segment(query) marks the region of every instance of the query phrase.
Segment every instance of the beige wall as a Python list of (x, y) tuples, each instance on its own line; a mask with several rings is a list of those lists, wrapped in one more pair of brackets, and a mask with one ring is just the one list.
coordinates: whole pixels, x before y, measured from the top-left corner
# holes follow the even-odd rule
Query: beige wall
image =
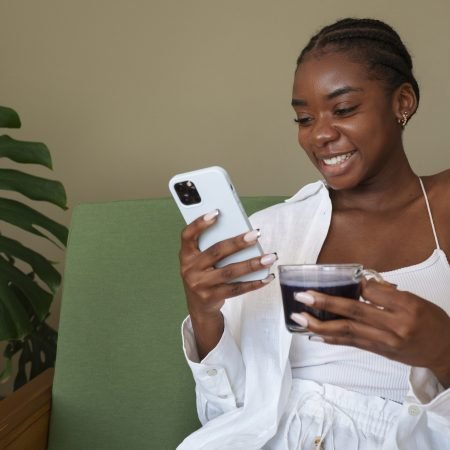
[[(414, 56), (417, 77), (422, 89), (422, 105), (406, 131), (407, 150), (416, 172), (428, 174), (450, 167), (450, 26), (450, 1), (444, 0), (421, 2), (382, 0), (322, 0), (318, 1), (282, 0), (109, 0), (0, 0), (0, 104), (13, 107), (21, 114), (24, 131), (11, 133), (17, 137), (44, 141), (50, 147), (54, 159), (55, 177), (63, 181), (67, 189), (70, 207), (85, 201), (167, 196), (167, 180), (176, 172), (214, 164), (228, 168), (241, 195), (260, 194), (291, 194), (301, 185), (318, 177), (298, 147), (290, 104), (291, 86), (295, 59), (310, 35), (329, 22), (345, 16), (369, 16), (386, 20), (398, 30)], [(56, 219), (69, 223), (70, 214), (48, 209)]]
[(346, 15), (371, 16), (387, 20), (397, 28), (415, 57), (416, 73), (422, 87), (423, 99), (419, 112), (408, 128), (406, 135), (408, 153), (416, 170), (425, 174), (449, 167), (450, 115), (450, 1), (430, 0), (426, 2), (397, 1), (323, 0), (317, 2), (246, 0), (217, 1), (211, 0), (79, 0), (75, 1), (51, 0), (0, 0), (0, 103), (14, 107), (20, 112), (24, 125), (22, 137), (42, 140), (48, 144), (54, 157), (55, 175), (66, 183), (71, 206), (79, 202), (167, 195), (167, 180), (174, 172), (218, 163), (228, 168), (241, 194), (290, 194), (301, 184), (318, 177), (296, 144), (296, 130), (289, 104), (294, 60), (309, 36), (324, 24)]

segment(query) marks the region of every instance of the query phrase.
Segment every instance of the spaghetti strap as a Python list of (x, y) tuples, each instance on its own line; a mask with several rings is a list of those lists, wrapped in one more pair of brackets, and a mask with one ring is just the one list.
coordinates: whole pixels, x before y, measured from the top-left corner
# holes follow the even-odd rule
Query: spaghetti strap
[(424, 196), (426, 205), (433, 232), (436, 244), (436, 248), (440, 250), (439, 242), (437, 236), (433, 219), (427, 195), (422, 179), (419, 176), (419, 180)]

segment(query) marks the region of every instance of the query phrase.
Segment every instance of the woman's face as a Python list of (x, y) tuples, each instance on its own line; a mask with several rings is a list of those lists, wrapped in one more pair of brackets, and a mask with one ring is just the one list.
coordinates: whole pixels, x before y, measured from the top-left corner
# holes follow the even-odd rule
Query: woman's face
[(350, 189), (366, 182), (381, 172), (395, 160), (395, 156), (402, 150), (400, 128), (395, 114), (393, 96), (388, 94), (382, 80), (370, 79), (365, 66), (354, 62), (344, 53), (329, 53), (318, 57), (311, 55), (299, 65), (295, 75), (292, 104), (296, 114), (298, 123), (298, 141), (318, 170), (332, 189)]

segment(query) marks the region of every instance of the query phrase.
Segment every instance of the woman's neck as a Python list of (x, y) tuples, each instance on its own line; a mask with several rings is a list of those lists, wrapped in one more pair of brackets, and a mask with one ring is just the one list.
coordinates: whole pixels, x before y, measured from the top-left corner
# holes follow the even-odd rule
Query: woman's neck
[(351, 189), (335, 190), (330, 189), (330, 194), (332, 201), (334, 210), (341, 210), (356, 209), (376, 212), (380, 212), (398, 209), (408, 204), (422, 194), (418, 177), (413, 171), (409, 164), (409, 162), (386, 173), (379, 174), (367, 180), (356, 187)]

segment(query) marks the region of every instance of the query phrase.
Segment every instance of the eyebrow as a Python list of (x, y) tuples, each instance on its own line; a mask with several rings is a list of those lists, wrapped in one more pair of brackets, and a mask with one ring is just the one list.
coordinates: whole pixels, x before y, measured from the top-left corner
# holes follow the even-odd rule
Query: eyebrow
[[(325, 98), (327, 100), (331, 100), (339, 96), (352, 92), (360, 92), (364, 90), (362, 89), (349, 86), (345, 86), (337, 89), (326, 95)], [(307, 101), (302, 99), (294, 99), (293, 97), (291, 104), (293, 106), (305, 106), (307, 105)]]

